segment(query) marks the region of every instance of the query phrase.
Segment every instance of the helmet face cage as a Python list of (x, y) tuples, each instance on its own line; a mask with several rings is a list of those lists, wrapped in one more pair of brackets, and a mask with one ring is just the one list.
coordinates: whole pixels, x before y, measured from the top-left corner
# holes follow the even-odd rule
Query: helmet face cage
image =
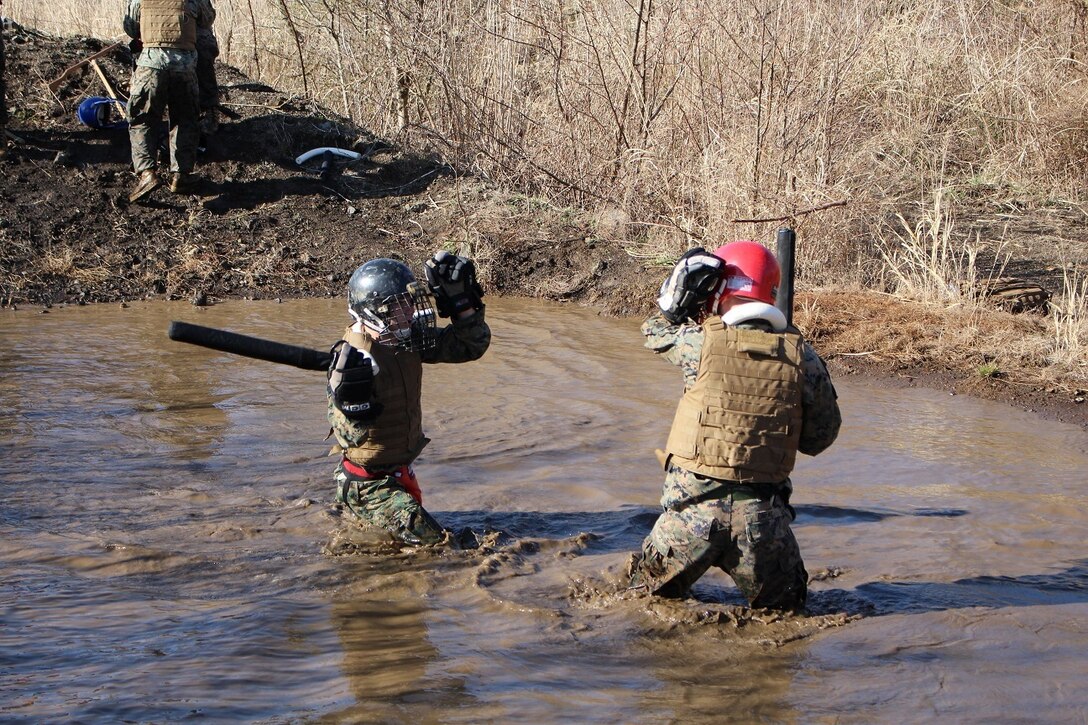
[(356, 270), (349, 283), (349, 311), (353, 318), (363, 323), (375, 333), (375, 339), (381, 344), (412, 352), (420, 352), (435, 346), (437, 341), (436, 328), (437, 315), (435, 301), (426, 286), (417, 282), (407, 266), (395, 260), (379, 259), (367, 263)]

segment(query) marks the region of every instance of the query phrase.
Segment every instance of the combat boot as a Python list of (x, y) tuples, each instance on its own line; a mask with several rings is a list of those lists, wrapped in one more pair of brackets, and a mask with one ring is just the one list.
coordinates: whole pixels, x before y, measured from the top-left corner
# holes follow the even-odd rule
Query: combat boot
[(130, 202), (135, 202), (143, 199), (150, 195), (153, 191), (161, 185), (161, 181), (157, 173), (153, 169), (149, 169), (142, 172), (138, 178), (138, 183), (130, 194), (129, 199)]
[(187, 192), (191, 183), (191, 175), (183, 172), (178, 172), (172, 175), (169, 185), (170, 192), (177, 194)]
[(212, 108), (205, 111), (200, 121), (200, 129), (202, 134), (206, 137), (210, 137), (216, 134), (219, 128), (216, 109)]

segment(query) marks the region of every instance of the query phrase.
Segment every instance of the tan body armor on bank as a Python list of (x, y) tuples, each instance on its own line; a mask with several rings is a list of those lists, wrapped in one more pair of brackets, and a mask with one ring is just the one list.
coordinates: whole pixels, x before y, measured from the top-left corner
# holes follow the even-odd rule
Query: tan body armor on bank
[(423, 434), (421, 422), (422, 362), (420, 356), (414, 352), (396, 351), (375, 342), (367, 335), (353, 332), (349, 329), (343, 337), (349, 344), (372, 355), (379, 371), (374, 380), (374, 399), (382, 405), (381, 412), (369, 428), (367, 439), (354, 447), (337, 436), (344, 456), (353, 463), (371, 470), (386, 470), (411, 463), (429, 441)]
[(186, 13), (187, 0), (141, 0), (140, 11), (140, 30), (143, 46), (149, 48), (170, 48), (184, 50), (196, 50), (196, 18)]
[(794, 466), (802, 424), (802, 375), (803, 337), (794, 333), (775, 333), (726, 327), (720, 317), (713, 316), (703, 324), (705, 335), (696, 381), (680, 400), (668, 440), (666, 450), (673, 465), (711, 478), (748, 483), (779, 483), (788, 477)]

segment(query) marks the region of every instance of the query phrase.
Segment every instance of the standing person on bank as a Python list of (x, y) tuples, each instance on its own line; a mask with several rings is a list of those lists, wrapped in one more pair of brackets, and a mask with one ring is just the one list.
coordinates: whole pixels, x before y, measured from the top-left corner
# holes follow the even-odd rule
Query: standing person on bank
[(789, 502), (792, 486), (789, 477), (798, 451), (815, 456), (834, 443), (842, 422), (835, 391), (823, 361), (774, 305), (782, 272), (771, 252), (756, 242), (737, 241), (709, 253), (698, 247), (683, 256), (663, 285), (658, 301), (660, 311), (642, 325), (646, 346), (683, 370), (685, 386), (664, 451), (658, 453), (666, 472), (661, 502), (663, 510), (630, 566), (631, 585), (664, 597), (682, 597), (712, 565), (727, 571), (751, 606), (796, 611), (805, 607), (808, 576), (790, 525), (796, 514)]
[(196, 45), (198, 28), (211, 28), (216, 14), (209, 0), (130, 0), (123, 23), (124, 31), (134, 40), (131, 44), (136, 64), (131, 81), (129, 106), (131, 151), (137, 183), (129, 197), (133, 202), (144, 199), (162, 183), (156, 169), (159, 130), (164, 113), (169, 112), (170, 192), (177, 193), (187, 190), (195, 164), (199, 137), (199, 93), (196, 73), (197, 57)]
[[(198, 84), (199, 108), (200, 117), (199, 122), (200, 131), (206, 138), (214, 135), (218, 129), (219, 90), (215, 67), (215, 61), (220, 52), (213, 26), (203, 27), (198, 26), (196, 39), (197, 61), (196, 72)], [(212, 14), (214, 19), (215, 11), (210, 0), (208, 0), (208, 5), (213, 8)]]
[(2, 0), (0, 0), (0, 159), (6, 158), (7, 152), (7, 143), (6, 128), (8, 121), (8, 117), (6, 103), (5, 58), (3, 31), (3, 23)]
[[(434, 301), (404, 263), (390, 259), (373, 259), (356, 269), (348, 284), (348, 307), (354, 322), (335, 347), (328, 385), (328, 418), (337, 442), (331, 453), (342, 456), (336, 471), (337, 501), (363, 523), (389, 532), (396, 540), (413, 545), (431, 545), (447, 541), (450, 535), (423, 507), (423, 496), (411, 464), (430, 440), (423, 435), (421, 399), (423, 364), (468, 362), (480, 358), (490, 346), (491, 332), (484, 318), (483, 292), (476, 281), (473, 261), (441, 251), (426, 263), (426, 275)], [(451, 318), (452, 324), (436, 330), (435, 301), (438, 315)]]

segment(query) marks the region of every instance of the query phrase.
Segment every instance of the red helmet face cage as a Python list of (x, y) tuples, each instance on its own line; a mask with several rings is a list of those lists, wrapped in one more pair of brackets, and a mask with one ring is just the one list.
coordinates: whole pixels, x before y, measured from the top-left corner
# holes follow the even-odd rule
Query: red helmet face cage
[(775, 301), (781, 277), (780, 267), (774, 255), (764, 246), (754, 241), (742, 240), (719, 247), (712, 254), (724, 261), (724, 267), (722, 280), (710, 301), (710, 309), (720, 313), (720, 304), (731, 297), (740, 297), (773, 305)]

